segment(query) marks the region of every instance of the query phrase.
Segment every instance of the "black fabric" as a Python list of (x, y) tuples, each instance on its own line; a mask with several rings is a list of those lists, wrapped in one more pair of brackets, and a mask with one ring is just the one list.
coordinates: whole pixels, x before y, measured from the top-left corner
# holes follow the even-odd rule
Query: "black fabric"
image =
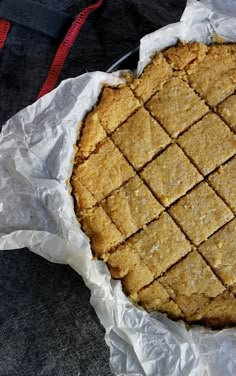
[(66, 13), (57, 11), (58, 10), (27, 0), (3, 0), (0, 4), (0, 17), (10, 21), (14, 23), (18, 23), (31, 29), (39, 31), (53, 38), (62, 37), (65, 32), (68, 28), (72, 21), (72, 18), (67, 15)]
[[(72, 376), (106, 376), (111, 375), (109, 368), (109, 351), (104, 342), (104, 332), (89, 302), (90, 294), (79, 275), (66, 266), (52, 264), (26, 250), (0, 252), (0, 376)], [(89, 17), (71, 51), (60, 76), (60, 80), (79, 75), (86, 71), (103, 70), (128, 51), (135, 47), (141, 37), (169, 23), (178, 21), (185, 6), (186, 0), (106, 0), (103, 6)], [(56, 41), (42, 34), (20, 25), (13, 24), (5, 46), (0, 53), (0, 124), (2, 124), (15, 113), (34, 101), (44, 81), (60, 40)], [(88, 0), (73, 1), (69, 0), (34, 0), (39, 3), (59, 11), (63, 11), (72, 17), (93, 2)], [(164, 370), (163, 375), (168, 374), (168, 370)]]

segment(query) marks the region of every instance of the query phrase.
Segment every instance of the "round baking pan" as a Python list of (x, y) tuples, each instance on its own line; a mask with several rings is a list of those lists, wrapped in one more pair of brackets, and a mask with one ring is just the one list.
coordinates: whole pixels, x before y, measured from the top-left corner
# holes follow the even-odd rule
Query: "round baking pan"
[(137, 63), (139, 59), (139, 46), (137, 46), (137, 47), (129, 51), (129, 52), (122, 56), (111, 65), (107, 70), (108, 73), (111, 73), (118, 70), (127, 69), (133, 70), (137, 68)]

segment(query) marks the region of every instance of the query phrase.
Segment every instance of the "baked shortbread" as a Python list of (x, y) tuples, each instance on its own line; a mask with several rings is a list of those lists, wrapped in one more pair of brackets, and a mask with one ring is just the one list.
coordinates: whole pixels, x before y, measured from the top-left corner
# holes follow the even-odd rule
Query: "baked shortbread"
[(71, 183), (77, 217), (83, 229), (89, 238), (94, 256), (105, 261), (113, 278), (121, 279), (124, 291), (137, 304), (141, 305), (148, 311), (158, 311), (166, 313), (172, 319), (183, 319), (190, 323), (200, 323), (213, 327), (221, 328), (236, 324), (236, 218), (236, 135), (236, 44), (218, 44), (207, 46), (199, 42), (171, 47), (155, 55), (140, 77), (117, 87), (104, 87), (96, 105), (87, 115), (81, 128)]

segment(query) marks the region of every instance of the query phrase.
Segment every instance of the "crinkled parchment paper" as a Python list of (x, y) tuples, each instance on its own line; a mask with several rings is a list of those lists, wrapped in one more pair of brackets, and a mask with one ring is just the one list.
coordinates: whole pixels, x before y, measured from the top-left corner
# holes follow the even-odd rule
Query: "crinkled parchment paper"
[[(143, 375), (156, 376), (161, 375), (232, 376), (236, 375), (236, 328), (219, 331), (212, 331), (197, 326), (187, 330), (183, 322), (173, 322), (161, 314), (150, 315), (143, 310), (135, 307), (122, 293), (120, 282), (111, 280), (106, 265), (99, 261), (91, 261), (91, 251), (87, 237), (82, 232), (74, 214), (73, 203), (66, 182), (71, 174), (74, 151), (72, 146), (75, 142), (79, 124), (88, 110), (92, 108), (99, 94), (102, 84), (116, 85), (121, 82), (118, 74), (96, 72), (85, 74), (77, 78), (66, 80), (55, 90), (17, 114), (4, 125), (0, 138), (0, 249), (5, 250), (26, 247), (53, 262), (68, 263), (80, 274), (91, 291), (91, 303), (106, 330), (105, 340), (110, 347), (111, 355), (110, 362), (112, 371), (117, 375)], [(178, 39), (184, 42), (199, 41), (210, 43), (213, 33), (217, 33), (227, 41), (236, 41), (236, 2), (232, 0), (204, 0), (200, 1), (190, 0), (180, 22), (165, 27), (141, 39), (140, 61), (138, 67), (139, 73), (148, 62), (153, 53), (176, 43)]]

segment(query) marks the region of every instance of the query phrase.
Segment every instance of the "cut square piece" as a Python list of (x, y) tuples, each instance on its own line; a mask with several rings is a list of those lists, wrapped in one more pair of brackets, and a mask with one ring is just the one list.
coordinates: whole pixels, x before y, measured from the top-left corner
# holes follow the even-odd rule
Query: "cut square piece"
[(128, 118), (140, 105), (139, 101), (134, 95), (130, 88), (126, 86), (118, 88), (110, 88), (106, 87), (103, 91), (99, 103), (95, 109), (95, 113), (97, 114), (99, 121), (103, 128), (109, 133), (113, 132), (116, 128)]
[(137, 253), (153, 274), (156, 279), (159, 276), (175, 263), (189, 252), (191, 251), (191, 245), (182, 232), (172, 219), (167, 213), (162, 213), (159, 218), (148, 225), (141, 231), (133, 236), (118, 248), (118, 250), (128, 250), (132, 249)]
[(189, 85), (180, 78), (174, 78), (166, 82), (166, 83), (161, 90), (150, 99), (146, 105), (148, 109), (172, 137), (176, 137), (183, 131), (206, 114), (209, 110), (205, 104), (194, 92), (189, 86)]
[(220, 115), (229, 126), (230, 126), (234, 133), (236, 132), (236, 95), (233, 95), (229, 97), (223, 102), (218, 106), (217, 110)]
[(209, 302), (213, 298), (221, 293), (226, 289), (216, 277), (210, 268), (199, 254), (197, 251), (193, 251), (182, 260), (175, 265), (162, 277), (159, 280), (168, 292), (170, 296), (185, 314), (187, 318)]
[(178, 142), (189, 157), (196, 165), (201, 172), (205, 175), (209, 173), (219, 166), (232, 156), (233, 156), (236, 151), (236, 137), (227, 126), (217, 115), (210, 113), (203, 118), (202, 120), (195, 124), (187, 131), (183, 135), (178, 138)]
[(163, 210), (163, 208), (155, 198), (151, 192), (144, 184), (138, 176), (133, 177), (129, 181), (116, 191), (103, 202), (102, 205), (104, 209), (120, 231), (126, 237), (128, 237), (144, 226), (147, 223), (157, 217)]
[(184, 194), (191, 188), (203, 179), (197, 170), (177, 145), (173, 144), (158, 156), (143, 169), (141, 176), (142, 177), (164, 206), (168, 206)]
[(154, 155), (171, 142), (170, 138), (153, 117), (143, 108), (141, 108), (133, 115), (112, 134), (112, 139), (136, 170), (140, 169), (143, 165), (152, 159)]
[(122, 242), (124, 238), (117, 228), (112, 222), (102, 207), (95, 207), (84, 211), (80, 213), (80, 221), (83, 229), (89, 237), (91, 242), (91, 246), (96, 256), (101, 257), (105, 257), (105, 255), (109, 250), (117, 245)]
[(96, 153), (90, 155), (90, 157), (82, 163), (76, 166), (74, 172), (74, 176), (80, 180), (81, 182), (95, 198), (98, 202), (110, 194), (114, 190), (121, 186), (126, 181), (130, 178), (135, 175), (134, 171), (114, 144), (110, 139), (106, 139), (103, 144), (100, 145)]
[(236, 157), (234, 157), (234, 158), (221, 167), (215, 172), (209, 176), (209, 181), (211, 185), (225, 201), (236, 215)]
[(93, 207), (96, 203), (96, 201), (95, 199), (90, 193), (76, 177), (77, 176), (73, 176), (71, 180), (72, 188), (73, 186), (73, 191), (76, 202), (76, 210), (77, 214), (78, 214), (85, 209)]
[(234, 219), (214, 234), (205, 242), (199, 246), (199, 250), (208, 263), (223, 282), (227, 287), (236, 285), (236, 219)]
[(185, 233), (195, 245), (198, 245), (209, 237), (213, 233), (231, 219), (233, 218), (233, 214), (220, 197), (218, 197), (211, 187), (210, 188), (206, 182), (202, 182), (190, 192), (183, 197), (169, 209), (170, 214), (174, 217), (176, 221), (181, 227)]
[(77, 158), (79, 159), (83, 159), (88, 157), (95, 149), (97, 145), (107, 137), (107, 134), (101, 124), (98, 115), (98, 111), (96, 107), (93, 111), (88, 114), (83, 125), (79, 139), (78, 143), (78, 147)]
[(208, 47), (208, 52), (200, 63), (189, 67), (188, 72), (188, 78), (191, 85), (207, 102), (210, 106), (214, 107), (217, 105), (234, 92), (236, 87), (236, 48), (235, 44), (221, 45), (213, 45)]
[(221, 328), (225, 326), (234, 325), (236, 324), (236, 299), (232, 293), (226, 291), (211, 300), (209, 304), (208, 304), (203, 307), (193, 315), (190, 317), (190, 321), (200, 321), (204, 324), (208, 326), (217, 328), (217, 327)]
[(139, 255), (136, 253), (134, 249), (128, 247), (124, 247), (114, 251), (114, 253), (110, 254), (107, 261), (109, 268), (110, 271), (113, 278), (121, 278), (128, 274), (129, 271), (133, 270), (135, 266), (141, 262)]
[(138, 296), (138, 300), (141, 305), (149, 312), (154, 311), (158, 311), (166, 313), (171, 317), (176, 319), (182, 317), (182, 313), (179, 308), (173, 300), (171, 300), (169, 295), (164, 287), (157, 281), (152, 282), (148, 287), (146, 287), (139, 291)]
[(136, 294), (139, 290), (145, 286), (149, 285), (153, 280), (154, 279), (152, 274), (148, 268), (144, 263), (140, 262), (141, 263), (136, 264), (133, 269), (130, 270), (127, 275), (123, 278), (122, 283), (126, 292), (130, 295)]
[(172, 77), (172, 70), (171, 68), (165, 59), (162, 53), (161, 53), (153, 57), (152, 63), (147, 66), (144, 70), (141, 76), (133, 82), (132, 86), (131, 86), (134, 91), (135, 95), (139, 98), (144, 102), (145, 102), (158, 90), (162, 87), (166, 80)]

